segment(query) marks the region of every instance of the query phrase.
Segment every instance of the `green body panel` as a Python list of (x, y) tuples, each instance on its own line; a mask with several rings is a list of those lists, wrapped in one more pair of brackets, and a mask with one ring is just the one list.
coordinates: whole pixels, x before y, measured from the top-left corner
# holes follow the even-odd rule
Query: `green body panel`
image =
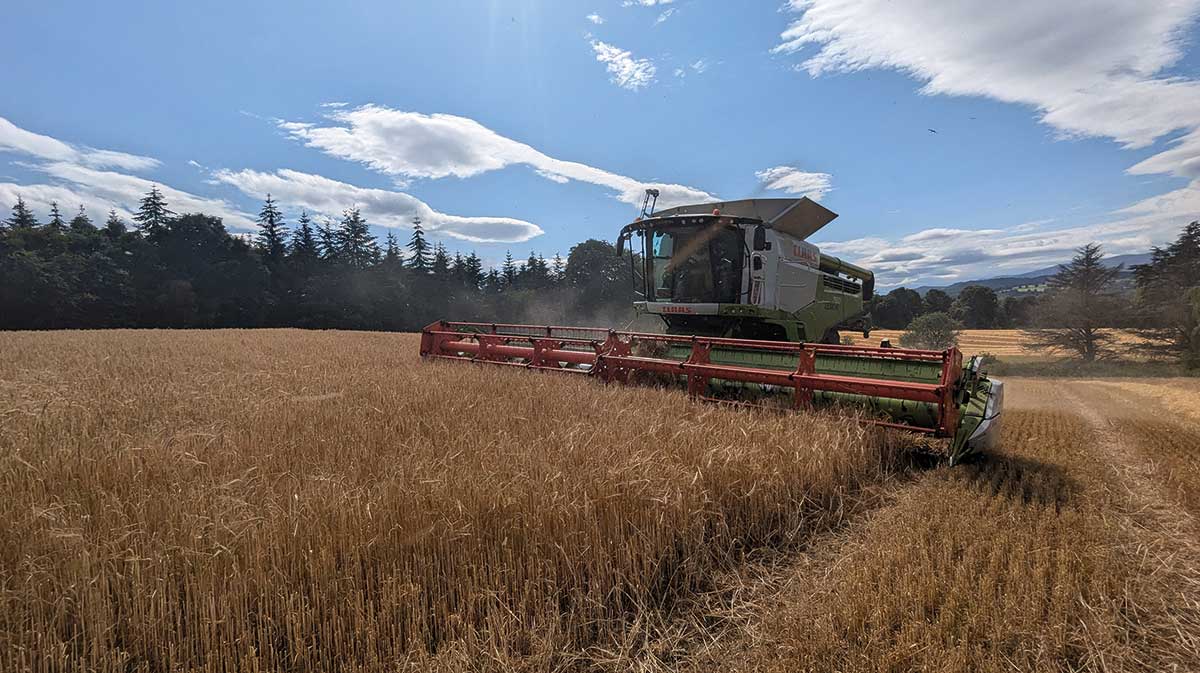
[[(814, 363), (816, 373), (900, 381), (936, 384), (940, 381), (941, 367), (938, 363), (872, 359), (819, 354)], [(897, 399), (821, 391), (814, 391), (814, 405), (849, 404), (865, 407), (898, 422), (924, 428), (934, 428), (938, 425), (937, 407), (931, 404)], [(715, 348), (708, 353), (710, 361), (718, 364), (751, 366), (793, 372), (798, 366), (797, 357), (791, 354), (745, 349)], [(793, 390), (766, 390), (755, 384), (712, 380), (709, 385), (713, 393), (718, 394), (746, 392), (792, 396)], [(688, 359), (691, 351), (688, 346), (676, 346), (668, 349), (662, 357), (683, 361)]]

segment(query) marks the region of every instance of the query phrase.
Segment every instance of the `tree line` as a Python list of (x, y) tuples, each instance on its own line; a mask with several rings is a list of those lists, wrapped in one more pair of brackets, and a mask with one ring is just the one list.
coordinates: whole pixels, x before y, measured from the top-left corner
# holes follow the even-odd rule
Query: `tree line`
[[(200, 213), (174, 214), (161, 191), (154, 187), (142, 199), (129, 227), (113, 210), (98, 227), (82, 207), (69, 220), (54, 203), (43, 223), (20, 197), (0, 227), (0, 329), (143, 327), (193, 328), (294, 326), (312, 328), (416, 330), (440, 318), (489, 322), (622, 325), (633, 318), (629, 252), (620, 258), (609, 242), (588, 239), (549, 261), (532, 253), (520, 263), (508, 252), (501, 264), (488, 266), (475, 252), (450, 254), (442, 244), (428, 241), (422, 221), (413, 217), (411, 234), (403, 244), (390, 232), (379, 242), (359, 208), (346, 208), (340, 220), (315, 221), (305, 212), (291, 225), (268, 194), (257, 219), (254, 237), (230, 235), (219, 218)], [(1153, 249), (1151, 262), (1134, 268), (1135, 291), (1122, 293), (1114, 284), (1121, 271), (1103, 266), (1101, 246), (1087, 245), (1051, 279), (1043, 296), (1000, 298), (987, 286), (968, 286), (955, 298), (936, 288), (923, 295), (902, 287), (874, 298), (869, 306), (876, 327), (902, 329), (928, 315), (944, 328), (1024, 328), (1035, 344), (1064, 349), (1091, 360), (1112, 352), (1116, 344), (1109, 328), (1129, 328), (1141, 333), (1145, 350), (1178, 358), (1200, 368), (1200, 222), (1191, 222), (1171, 245)]]
[(414, 330), (439, 319), (609, 324), (632, 317), (628, 264), (607, 241), (589, 240), (572, 247), (566, 259), (556, 254), (550, 261), (532, 253), (521, 263), (507, 253), (501, 265), (488, 268), (475, 252), (450, 254), (442, 244), (429, 242), (420, 218), (412, 219), (412, 234), (402, 246), (393, 233), (378, 241), (359, 208), (347, 208), (340, 219), (317, 222), (305, 212), (291, 225), (269, 194), (257, 218), (257, 233), (252, 237), (230, 235), (219, 218), (200, 213), (174, 214), (160, 190), (151, 188), (128, 224), (113, 210), (100, 226), (92, 221), (82, 206), (69, 220), (54, 203), (43, 223), (20, 197), (0, 227), (0, 329), (142, 327), (191, 328), (293, 326), (315, 328)]
[[(1115, 283), (1125, 268), (1105, 266), (1102, 246), (1092, 243), (1085, 245), (1047, 281), (1047, 291), (1040, 296), (997, 300), (994, 292), (983, 286), (969, 286), (953, 301), (941, 291), (930, 290), (923, 299), (916, 292), (899, 287), (875, 303), (876, 320), (907, 320), (901, 343), (916, 347), (943, 348), (953, 344), (961, 328), (1022, 327), (1029, 348), (1071, 354), (1088, 361), (1132, 353), (1176, 359), (1189, 369), (1200, 369), (1200, 221), (1189, 223), (1171, 245), (1153, 248), (1149, 263), (1133, 266), (1134, 291), (1124, 291)], [(1141, 339), (1123, 342), (1114, 329), (1130, 330)]]

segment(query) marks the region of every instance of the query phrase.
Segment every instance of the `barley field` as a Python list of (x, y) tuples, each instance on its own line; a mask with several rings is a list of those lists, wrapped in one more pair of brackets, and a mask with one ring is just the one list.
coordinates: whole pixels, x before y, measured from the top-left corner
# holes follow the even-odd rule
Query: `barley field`
[(1003, 446), (996, 454), (950, 469), (915, 451), (915, 438), (831, 413), (781, 415), (691, 403), (681, 391), (607, 386), (578, 378), (419, 360), (415, 335), (273, 330), (0, 333), (0, 671), (351, 671), (437, 670), (617, 671), (1200, 670), (1200, 432), (1200, 391), (1183, 380), (1011, 381)]
[[(968, 356), (988, 353), (1002, 358), (1045, 355), (1058, 355), (1053, 352), (1048, 353), (1027, 348), (1028, 338), (1018, 329), (963, 329), (959, 342), (959, 348)], [(863, 338), (861, 333), (844, 332), (851, 337), (856, 345), (877, 346), (882, 339), (889, 339), (893, 346), (899, 346), (903, 330), (876, 329), (872, 331), (869, 338)], [(1131, 332), (1116, 330), (1112, 330), (1115, 334), (1115, 343), (1120, 346), (1129, 346), (1138, 342), (1139, 337)]]

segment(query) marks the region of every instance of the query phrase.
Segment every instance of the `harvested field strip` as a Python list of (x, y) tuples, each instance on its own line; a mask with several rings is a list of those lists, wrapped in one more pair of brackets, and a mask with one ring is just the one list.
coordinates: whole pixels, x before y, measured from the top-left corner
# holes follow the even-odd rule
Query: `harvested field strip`
[[(1102, 439), (1088, 421), (1068, 412), (1021, 409), (1008, 413), (1003, 453), (959, 468), (935, 470), (898, 492), (896, 504), (885, 508), (835, 550), (817, 554), (820, 563), (801, 563), (789, 586), (767, 605), (745, 638), (733, 640), (696, 663), (697, 670), (836, 671), (1191, 670), (1200, 659), (1200, 587), (1186, 567), (1195, 550), (1134, 528), (1131, 512), (1143, 507), (1113, 483), (1115, 475), (1091, 447)], [(1043, 407), (1052, 400), (1052, 389), (1031, 382), (1029, 391), (1017, 393), (1014, 407), (1026, 406), (1038, 396)]]
[(0, 333), (0, 629), (0, 670), (281, 670), (525, 668), (544, 670), (587, 665), (594, 653), (636, 645), (631, 625), (654, 613), (669, 616), (676, 602), (706, 589), (714, 573), (736, 567), (747, 550), (790, 547), (838, 524), (863, 505), (864, 491), (891, 478), (908, 437), (832, 416), (756, 414), (688, 402), (682, 393), (605, 386), (574, 378), (417, 361), (415, 336), (294, 331)]
[(827, 572), (800, 577), (765, 618), (767, 643), (756, 649), (746, 670), (774, 671), (823, 670), (866, 671), (891, 670), (1071, 670), (1089, 666), (1100, 651), (1114, 651), (1120, 635), (1115, 626), (1120, 620), (1108, 598), (1119, 593), (1121, 579), (1101, 517), (1063, 467), (1071, 452), (1089, 434), (1083, 422), (1062, 414), (1021, 412), (1010, 417), (1007, 438), (1036, 438), (1050, 449), (1037, 455), (1015, 453), (954, 469), (937, 469), (906, 490), (898, 503), (882, 512), (846, 545)]

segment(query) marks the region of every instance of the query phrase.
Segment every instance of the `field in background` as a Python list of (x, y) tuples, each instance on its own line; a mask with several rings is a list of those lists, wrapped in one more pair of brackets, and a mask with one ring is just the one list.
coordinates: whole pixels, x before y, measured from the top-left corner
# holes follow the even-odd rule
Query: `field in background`
[[(1024, 357), (1053, 357), (1057, 354), (1027, 349), (1028, 340), (1019, 329), (991, 329), (987, 330), (963, 330), (959, 345), (965, 356), (990, 353), (1001, 358)], [(900, 337), (905, 331), (876, 329), (872, 331), (870, 338), (864, 339), (860, 333), (844, 332), (843, 334), (853, 337), (856, 345), (878, 346), (881, 339), (890, 339), (893, 346), (900, 346)], [(1139, 339), (1134, 333), (1113, 330), (1117, 335), (1117, 340), (1120, 345), (1125, 346), (1137, 343)]]
[(1200, 412), (1200, 391), (1186, 382), (1143, 379), (1089, 381), (1009, 380), (1003, 445), (995, 454), (961, 467), (936, 466), (907, 450), (914, 439), (828, 414), (776, 415), (690, 403), (681, 392), (604, 386), (581, 378), (418, 361), (413, 335), (281, 331), (0, 333), (0, 670), (694, 670), (700, 671), (891, 670), (1190, 670), (1200, 659)]

